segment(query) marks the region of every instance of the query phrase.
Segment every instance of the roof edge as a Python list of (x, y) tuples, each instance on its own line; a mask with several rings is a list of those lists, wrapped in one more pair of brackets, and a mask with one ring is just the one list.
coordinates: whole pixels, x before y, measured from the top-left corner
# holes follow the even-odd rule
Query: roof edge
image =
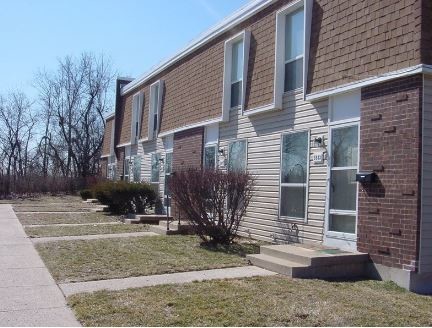
[(255, 0), (248, 3), (220, 22), (209, 29), (179, 51), (173, 56), (157, 65), (141, 76), (135, 79), (121, 89), (121, 96), (133, 90), (175, 63), (212, 40), (218, 36), (244, 21), (276, 1), (277, 0)]

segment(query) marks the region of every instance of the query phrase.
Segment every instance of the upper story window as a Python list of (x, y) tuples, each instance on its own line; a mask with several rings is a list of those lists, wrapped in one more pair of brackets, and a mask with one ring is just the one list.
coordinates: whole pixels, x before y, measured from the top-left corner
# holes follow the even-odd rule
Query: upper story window
[(231, 81), (231, 108), (239, 106), (242, 104), (242, 98), (243, 88), (242, 88), (244, 65), (243, 66), (244, 58), (244, 43), (242, 39), (232, 45), (232, 58)]
[(282, 100), (284, 92), (299, 90), (304, 90), (304, 77), (307, 76), (308, 67), (307, 66), (309, 54), (309, 45), (313, 0), (298, 0), (291, 2), (286, 6), (277, 12), (276, 17), (275, 74), (274, 102), (275, 108), (282, 109)]
[(300, 8), (286, 15), (285, 20), (285, 68), (284, 91), (291, 91), (303, 87), (303, 70), (304, 48), (304, 9)]
[(243, 108), (247, 73), (250, 38), (250, 32), (246, 31), (243, 31), (225, 42), (224, 70), (223, 93), (223, 121), (229, 121), (229, 110), (232, 108)]
[(141, 118), (143, 103), (144, 96), (143, 92), (139, 92), (133, 96), (132, 103), (132, 109), (131, 130), (131, 144), (136, 144), (140, 135), (140, 130)]
[(150, 99), (148, 127), (148, 140), (156, 139), (159, 131), (162, 96), (163, 83), (159, 80), (150, 86)]

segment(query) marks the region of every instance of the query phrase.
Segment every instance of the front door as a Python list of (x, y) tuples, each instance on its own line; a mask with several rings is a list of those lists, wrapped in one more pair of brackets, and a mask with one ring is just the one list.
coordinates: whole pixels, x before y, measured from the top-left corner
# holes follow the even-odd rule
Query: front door
[(347, 250), (356, 250), (357, 222), (357, 210), (358, 188), (356, 180), (356, 174), (358, 170), (359, 152), (359, 127), (358, 123), (353, 123), (349, 124), (330, 126), (329, 172), (328, 177), (328, 194), (326, 221), (325, 244)]

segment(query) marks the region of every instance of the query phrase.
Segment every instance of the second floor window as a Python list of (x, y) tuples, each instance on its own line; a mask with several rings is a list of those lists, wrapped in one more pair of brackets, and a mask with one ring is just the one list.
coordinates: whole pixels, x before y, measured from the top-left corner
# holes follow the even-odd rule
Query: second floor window
[(141, 111), (142, 111), (143, 98), (144, 96), (142, 92), (139, 93), (133, 96), (132, 103), (132, 112), (131, 139), (131, 143), (134, 144), (136, 143), (140, 136)]
[(232, 57), (231, 80), (231, 108), (239, 106), (242, 104), (243, 82), (244, 57), (244, 51), (243, 40), (235, 42), (232, 46)]
[(304, 9), (301, 8), (286, 15), (285, 22), (285, 68), (284, 91), (291, 91), (303, 87), (303, 68), (304, 46)]
[(159, 131), (160, 121), (161, 101), (162, 89), (162, 81), (158, 81), (150, 86), (150, 105), (148, 130), (148, 140), (156, 139)]

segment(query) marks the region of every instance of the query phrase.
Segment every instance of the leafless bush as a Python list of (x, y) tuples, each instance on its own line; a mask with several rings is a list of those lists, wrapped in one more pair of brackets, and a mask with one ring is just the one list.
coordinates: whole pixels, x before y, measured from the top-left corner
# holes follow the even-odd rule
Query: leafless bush
[(216, 244), (230, 244), (237, 235), (239, 225), (243, 218), (253, 193), (255, 185), (255, 180), (249, 173), (235, 172), (226, 172), (210, 170), (188, 169), (182, 171), (173, 173), (169, 183), (171, 194), (176, 206), (184, 213), (193, 225), (195, 231), (204, 242)]

